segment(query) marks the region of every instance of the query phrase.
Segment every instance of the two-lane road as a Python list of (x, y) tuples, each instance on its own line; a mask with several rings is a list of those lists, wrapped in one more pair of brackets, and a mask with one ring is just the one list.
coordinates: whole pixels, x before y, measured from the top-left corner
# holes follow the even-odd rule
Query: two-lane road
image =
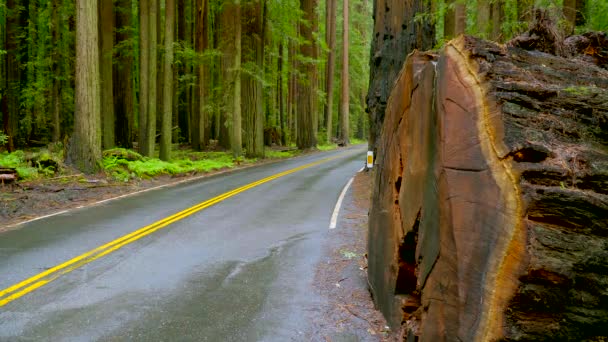
[(311, 155), (203, 179), (198, 181), (143, 193), (26, 224), (19, 229), (0, 234), (0, 341), (299, 341), (308, 328), (306, 319), (323, 299), (312, 291), (315, 266), (320, 260), (323, 243), (332, 237), (328, 228), (331, 214), (339, 194), (345, 184), (364, 164), (364, 147), (356, 147), (345, 150)]

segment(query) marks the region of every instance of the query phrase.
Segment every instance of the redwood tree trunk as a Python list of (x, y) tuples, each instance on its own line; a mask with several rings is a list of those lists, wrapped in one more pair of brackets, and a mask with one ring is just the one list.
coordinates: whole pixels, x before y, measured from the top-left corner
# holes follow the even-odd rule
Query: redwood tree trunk
[(335, 66), (335, 55), (336, 33), (336, 21), (337, 17), (336, 4), (337, 0), (326, 0), (327, 7), (326, 22), (327, 20), (326, 29), (326, 39), (329, 51), (328, 50), (326, 76), (326, 88), (327, 99), (325, 109), (325, 118), (327, 138), (327, 143), (331, 143), (333, 136), (333, 108), (334, 88)]
[(59, 65), (60, 61), (59, 60), (60, 53), (59, 49), (60, 39), (60, 32), (59, 25), (60, 21), (59, 10), (60, 5), (59, 0), (53, 0), (51, 4), (52, 8), (51, 19), (52, 40), (53, 44), (52, 50), (53, 60), (51, 65), (52, 77), (52, 106), (51, 110), (53, 114), (52, 117), (52, 126), (53, 128), (52, 141), (56, 143), (60, 141), (61, 137), (61, 121), (60, 116), (61, 106), (60, 83), (61, 85), (60, 77), (61, 77)]
[(348, 145), (350, 132), (349, 125), (349, 49), (349, 0), (343, 0), (343, 35), (342, 58), (342, 71), (340, 105), (340, 140), (343, 144)]
[(139, 23), (140, 27), (139, 38), (140, 42), (139, 46), (140, 66), (139, 85), (140, 89), (139, 94), (139, 143), (138, 147), (141, 154), (146, 156), (151, 154), (150, 151), (148, 133), (148, 125), (150, 90), (150, 25), (149, 23), (151, 2), (156, 0), (140, 0), (139, 9)]
[(434, 44), (434, 27), (430, 20), (426, 20), (427, 16), (423, 16), (421, 20), (416, 20), (418, 15), (428, 13), (430, 9), (430, 2), (423, 0), (374, 0), (374, 29), (371, 52), (370, 69), (370, 79), (367, 103), (370, 119), (370, 128), (369, 143), (370, 149), (375, 151), (377, 138), (380, 132), (388, 97), (394, 81), (402, 67), (406, 56), (415, 49), (424, 51), (432, 48)]
[(163, 83), (163, 112), (161, 120), (160, 160), (169, 161), (171, 158), (171, 146), (172, 136), (171, 132), (173, 117), (173, 79), (173, 46), (175, 22), (175, 0), (166, 0), (165, 19), (165, 41)]
[(233, 101), (231, 143), (232, 152), (234, 157), (237, 158), (242, 155), (242, 144), (241, 99), (241, 60), (242, 56), (241, 45), (241, 7), (240, 0), (235, 0), (234, 37), (235, 52), (234, 57), (234, 72)]
[[(132, 148), (133, 142), (134, 113), (135, 109), (133, 74), (133, 67), (134, 61), (132, 44), (128, 44), (125, 48), (118, 51), (116, 57), (117, 61), (114, 65), (113, 75), (114, 87), (114, 108), (116, 123), (116, 141), (117, 145), (125, 148)], [(131, 41), (131, 0), (118, 0), (116, 8), (116, 44), (125, 44)]]
[(92, 173), (98, 169), (101, 158), (101, 137), (99, 132), (101, 127), (100, 94), (99, 38), (98, 29), (98, 0), (76, 0), (76, 57), (74, 130), (68, 153), (68, 160), (83, 172)]
[(100, 33), (100, 53), (101, 93), (102, 133), (102, 145), (103, 149), (108, 149), (115, 146), (115, 121), (113, 91), (113, 60), (114, 34), (114, 11), (113, 0), (99, 0), (99, 17), (101, 18), (99, 27)]
[[(296, 126), (297, 134), (296, 141), (298, 148), (303, 149), (311, 148), (316, 146), (316, 137), (314, 133), (314, 123), (315, 117), (313, 113), (313, 97), (317, 95), (312, 92), (311, 86), (314, 76), (314, 67), (312, 63), (307, 60), (298, 62), (301, 75), (297, 80), (297, 90)], [(300, 35), (303, 41), (300, 46), (300, 54), (306, 59), (313, 59), (313, 31), (312, 24), (316, 15), (315, 10), (316, 4), (316, 0), (300, 0), (300, 8), (304, 14), (304, 19), (310, 24), (306, 25), (300, 25)]]
[[(242, 97), (243, 101), (242, 106), (242, 116), (243, 131), (246, 153), (248, 157), (264, 157), (264, 125), (263, 100), (264, 96), (261, 81), (259, 76), (243, 74), (242, 79)], [(246, 63), (250, 62), (256, 65), (258, 71), (263, 73), (264, 67), (265, 14), (264, 11), (265, 7), (263, 1), (257, 0), (250, 2), (243, 6), (245, 22), (243, 26), (244, 27), (243, 48), (243, 57)]]

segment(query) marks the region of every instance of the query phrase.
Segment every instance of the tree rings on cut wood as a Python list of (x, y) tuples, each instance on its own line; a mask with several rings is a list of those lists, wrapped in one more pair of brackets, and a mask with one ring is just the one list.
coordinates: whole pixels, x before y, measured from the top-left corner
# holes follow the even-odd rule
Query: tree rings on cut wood
[(377, 164), (369, 227), (369, 281), (374, 300), (393, 328), (404, 327), (406, 335), (417, 336), (422, 341), (604, 340), (608, 333), (608, 168), (608, 71), (596, 51), (608, 51), (608, 45), (601, 35), (585, 35), (585, 41), (573, 41), (560, 47), (576, 46), (577, 53), (565, 58), (552, 46), (543, 46), (544, 52), (524, 49), (522, 45), (501, 45), (466, 36), (450, 41), (438, 55), (417, 52), (408, 57), (388, 99), (382, 131), (378, 144)]

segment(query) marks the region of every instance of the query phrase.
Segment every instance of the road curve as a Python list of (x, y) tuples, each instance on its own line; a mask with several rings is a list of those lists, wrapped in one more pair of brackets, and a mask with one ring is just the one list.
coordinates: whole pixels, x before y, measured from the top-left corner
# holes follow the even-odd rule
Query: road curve
[[(364, 162), (364, 146), (305, 156), (282, 162), (265, 165), (145, 193), (29, 223), (18, 229), (0, 234), (0, 341), (300, 341), (309, 327), (305, 317), (314, 313), (322, 298), (312, 290), (315, 265), (320, 261), (323, 245), (331, 236), (328, 226), (335, 203), (342, 188)], [(188, 215), (146, 235), (124, 244), (112, 251), (86, 262), (79, 261), (56, 271), (57, 266), (140, 229), (238, 188), (245, 190)], [(14, 294), (37, 283), (44, 279), (44, 284), (21, 295)], [(283, 176), (261, 183), (255, 182), (277, 174)], [(26, 285), (12, 292), (5, 290), (16, 284)], [(307, 167), (291, 173), (284, 172), (303, 166)]]

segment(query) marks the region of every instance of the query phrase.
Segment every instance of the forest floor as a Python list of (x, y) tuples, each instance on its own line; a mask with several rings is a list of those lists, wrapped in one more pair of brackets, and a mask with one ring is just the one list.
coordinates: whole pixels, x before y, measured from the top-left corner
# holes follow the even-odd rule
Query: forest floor
[(333, 342), (344, 342), (349, 341), (372, 342), (380, 341), (385, 342), (400, 341), (398, 333), (390, 331), (381, 313), (375, 309), (368, 287), (367, 276), (367, 237), (368, 215), (371, 199), (371, 173), (361, 172), (355, 176), (350, 193), (345, 199), (338, 227), (330, 232), (328, 242), (325, 248), (325, 257), (318, 266), (315, 278), (315, 287), (318, 292), (327, 299), (326, 303), (310, 317), (314, 331), (309, 332), (306, 340)]

